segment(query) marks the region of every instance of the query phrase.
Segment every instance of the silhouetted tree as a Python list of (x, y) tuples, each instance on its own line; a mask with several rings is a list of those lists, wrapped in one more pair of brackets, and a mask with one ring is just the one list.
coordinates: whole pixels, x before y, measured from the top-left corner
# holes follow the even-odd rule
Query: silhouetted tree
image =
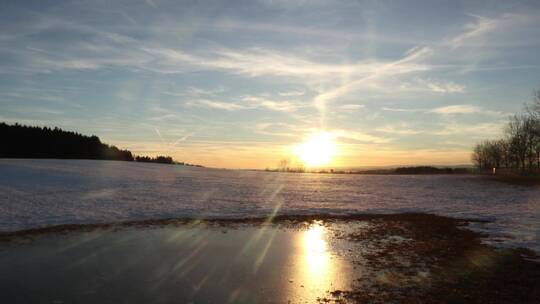
[(400, 174), (445, 174), (462, 173), (466, 173), (466, 171), (457, 169), (449, 168), (440, 168), (429, 166), (417, 166), (413, 167), (404, 167), (396, 168), (393, 173)]
[(525, 111), (510, 118), (505, 130), (505, 138), (491, 141), (489, 140), (478, 143), (473, 150), (472, 159), (477, 167), (483, 169), (498, 168), (502, 167), (507, 168), (519, 169), (523, 171), (535, 168), (540, 171), (540, 90), (536, 90), (533, 95), (533, 102), (525, 106)]
[[(172, 158), (173, 157), (165, 156), (158, 156), (154, 158), (153, 158), (146, 156), (136, 156), (135, 159), (138, 162), (147, 162), (154, 163), (173, 164), (174, 162)], [(184, 163), (179, 163), (177, 164), (184, 165), (189, 165)]]
[(290, 161), (287, 159), (281, 159), (279, 162), (278, 166), (278, 170), (283, 171), (289, 171), (290, 169)]
[(0, 148), (0, 157), (21, 158), (51, 158), (74, 159), (102, 159), (132, 161), (133, 157), (130, 151), (126, 150), (121, 150), (114, 146), (110, 146), (101, 142), (97, 136), (86, 136), (78, 133), (62, 130), (58, 128), (38, 127), (23, 126), (19, 124), (11, 125), (4, 123), (0, 123), (0, 134), (2, 141)]
[(1, 140), (0, 151), (0, 158), (46, 158), (69, 159), (89, 159), (112, 160), (148, 162), (203, 167), (199, 165), (194, 165), (182, 162), (177, 163), (169, 156), (158, 156), (153, 158), (146, 156), (135, 156), (128, 150), (123, 150), (119, 149), (115, 146), (102, 143), (96, 135), (88, 136), (69, 131), (65, 131), (58, 128), (24, 126), (17, 123), (12, 126), (2, 122), (0, 124), (0, 136)]

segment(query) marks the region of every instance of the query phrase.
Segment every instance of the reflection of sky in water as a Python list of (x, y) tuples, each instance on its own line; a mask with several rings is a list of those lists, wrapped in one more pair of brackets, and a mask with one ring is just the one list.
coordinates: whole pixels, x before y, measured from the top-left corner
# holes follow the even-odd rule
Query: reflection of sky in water
[(0, 247), (0, 284), (8, 291), (0, 297), (6, 303), (76, 302), (83, 295), (88, 302), (120, 302), (141, 303), (165, 302), (245, 303), (292, 303), (316, 302), (317, 298), (326, 296), (327, 291), (350, 286), (351, 273), (345, 262), (332, 256), (333, 250), (326, 240), (326, 228), (316, 223), (305, 229), (290, 229), (269, 225), (255, 227), (231, 228), (208, 227), (198, 224), (174, 227), (147, 228), (111, 230), (96, 230), (89, 232), (72, 232), (66, 235), (43, 235), (28, 243), (15, 245), (5, 244)]

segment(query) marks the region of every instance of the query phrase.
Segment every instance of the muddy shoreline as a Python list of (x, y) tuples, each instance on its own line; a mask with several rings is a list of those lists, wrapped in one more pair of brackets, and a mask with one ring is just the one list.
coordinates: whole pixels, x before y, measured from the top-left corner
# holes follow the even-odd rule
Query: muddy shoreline
[(339, 214), (335, 215), (331, 214), (295, 215), (278, 215), (270, 217), (236, 218), (203, 218), (199, 219), (189, 218), (173, 218), (155, 219), (106, 223), (80, 224), (66, 224), (4, 232), (0, 232), (0, 241), (8, 241), (20, 237), (28, 237), (37, 236), (50, 233), (65, 233), (83, 231), (91, 231), (97, 229), (110, 229), (156, 227), (168, 225), (176, 226), (191, 225), (200, 225), (221, 226), (229, 228), (236, 228), (246, 225), (276, 224), (293, 226), (307, 223), (315, 221), (321, 221), (329, 223), (339, 221), (370, 221), (379, 219), (386, 220), (397, 220), (412, 221), (422, 218), (428, 218), (435, 220), (442, 218), (448, 219), (454, 224), (458, 226), (465, 226), (469, 223), (487, 223), (491, 221), (487, 220), (470, 218), (451, 218), (430, 214), (414, 212), (406, 212), (408, 213), (388, 214), (367, 213), (357, 214)]
[(539, 257), (533, 252), (526, 249), (499, 249), (483, 244), (481, 235), (460, 227), (463, 221), (442, 217), (418, 214), (411, 215), (374, 219), (370, 228), (349, 234), (347, 238), (353, 242), (372, 245), (380, 250), (364, 256), (364, 262), (353, 261), (357, 263), (362, 263), (376, 275), (375, 279), (357, 279), (356, 288), (349, 290), (337, 290), (332, 293), (332, 297), (324, 298), (325, 302), (348, 303), (385, 303), (389, 302), (406, 303), (540, 303), (540, 297), (540, 263), (531, 260)]

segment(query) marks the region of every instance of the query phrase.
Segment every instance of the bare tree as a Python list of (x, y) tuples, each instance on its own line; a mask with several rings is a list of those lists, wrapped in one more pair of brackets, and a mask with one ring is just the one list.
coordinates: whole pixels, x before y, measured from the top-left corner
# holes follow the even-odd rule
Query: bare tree
[(501, 154), (502, 155), (501, 166), (506, 168), (510, 168), (512, 165), (512, 158), (510, 152), (510, 145), (508, 140), (506, 139), (499, 139), (496, 143)]
[(533, 101), (530, 107), (530, 113), (533, 120), (533, 126), (532, 130), (534, 137), (532, 145), (533, 146), (534, 154), (536, 161), (536, 168), (540, 170), (540, 89), (534, 91), (533, 96)]
[(540, 119), (540, 89), (533, 91), (533, 101), (528, 107), (528, 112), (532, 115), (539, 119)]
[(476, 167), (477, 167), (481, 169), (485, 168), (485, 158), (483, 144), (481, 143), (475, 145), (471, 158)]
[(528, 137), (526, 133), (527, 128), (526, 123), (526, 115), (514, 115), (510, 120), (507, 126), (506, 131), (507, 135), (510, 140), (510, 152), (515, 159), (519, 166), (523, 171), (526, 167), (527, 158), (528, 150)]
[(290, 170), (290, 161), (287, 159), (281, 159), (278, 165), (278, 169), (285, 172)]
[(497, 140), (486, 140), (477, 144), (473, 149), (472, 158), (475, 165), (479, 168), (486, 169), (494, 167), (518, 168), (522, 170), (531, 170), (535, 169), (540, 171), (540, 89), (533, 92), (533, 101), (525, 106), (524, 111), (511, 117), (505, 129), (505, 138)]

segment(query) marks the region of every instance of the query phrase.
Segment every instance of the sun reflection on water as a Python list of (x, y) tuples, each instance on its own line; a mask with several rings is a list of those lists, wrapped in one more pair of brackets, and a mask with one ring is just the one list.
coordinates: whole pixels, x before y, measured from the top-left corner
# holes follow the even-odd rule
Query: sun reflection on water
[(306, 271), (309, 275), (310, 281), (318, 281), (320, 276), (324, 276), (327, 270), (329, 255), (327, 248), (326, 240), (324, 238), (325, 231), (323, 226), (319, 224), (314, 224), (304, 233), (303, 240), (303, 245), (305, 260), (305, 265)]
[(336, 260), (332, 258), (331, 249), (327, 241), (327, 228), (320, 223), (317, 222), (310, 225), (308, 229), (301, 234), (298, 239), (298, 253), (296, 261), (296, 268), (292, 277), (295, 278), (291, 295), (298, 300), (311, 302), (316, 301), (319, 297), (324, 296), (326, 292), (333, 289), (333, 284), (339, 281)]

